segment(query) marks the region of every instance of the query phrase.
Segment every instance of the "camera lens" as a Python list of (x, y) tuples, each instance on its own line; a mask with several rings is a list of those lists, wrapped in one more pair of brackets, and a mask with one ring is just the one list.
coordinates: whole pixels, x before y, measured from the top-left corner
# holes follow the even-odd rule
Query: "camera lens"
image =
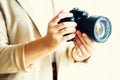
[(104, 17), (100, 16), (102, 17), (99, 17), (96, 21), (94, 28), (94, 36), (96, 41), (99, 42), (105, 42), (107, 40), (111, 33), (111, 25), (108, 19)]

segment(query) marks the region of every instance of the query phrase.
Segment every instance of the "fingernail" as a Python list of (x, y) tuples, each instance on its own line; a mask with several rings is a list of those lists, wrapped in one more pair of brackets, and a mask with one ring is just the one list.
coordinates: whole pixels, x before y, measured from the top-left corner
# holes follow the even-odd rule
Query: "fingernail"
[(82, 33), (78, 30), (75, 32), (78, 34)]
[(86, 37), (86, 33), (82, 33), (82, 36), (85, 37)]

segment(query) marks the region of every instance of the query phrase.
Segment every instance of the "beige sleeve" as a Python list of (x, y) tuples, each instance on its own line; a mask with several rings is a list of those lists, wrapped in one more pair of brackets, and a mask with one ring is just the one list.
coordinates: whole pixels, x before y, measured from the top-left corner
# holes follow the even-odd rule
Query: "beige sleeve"
[(12, 45), (1, 47), (0, 48), (0, 73), (8, 73), (21, 72), (26, 71), (30, 68), (29, 67), (25, 65), (24, 56), (24, 44), (20, 44), (18, 45)]
[(0, 13), (0, 74), (7, 73), (12, 73), (20, 71), (26, 71), (28, 66), (25, 66), (24, 55), (24, 44), (10, 44), (8, 37), (8, 34), (6, 29), (6, 25), (4, 21), (4, 18), (1, 12)]

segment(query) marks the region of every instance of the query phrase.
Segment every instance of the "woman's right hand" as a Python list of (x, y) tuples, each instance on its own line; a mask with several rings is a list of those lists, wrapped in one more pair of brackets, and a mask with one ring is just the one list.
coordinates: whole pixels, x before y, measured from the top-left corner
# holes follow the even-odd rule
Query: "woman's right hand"
[[(75, 34), (76, 28), (75, 28), (77, 24), (74, 22), (63, 22), (58, 24), (59, 21), (64, 18), (68, 17), (72, 17), (74, 15), (71, 13), (67, 13), (63, 11), (59, 12), (48, 24), (48, 27), (47, 34), (44, 38), (47, 45), (51, 47), (49, 48), (56, 48), (59, 44), (63, 42), (71, 39), (75, 37)], [(68, 34), (70, 35), (62, 36), (66, 34)]]
[[(48, 28), (46, 36), (42, 38), (36, 40), (28, 43), (25, 46), (25, 61), (27, 62), (25, 62), (28, 66), (28, 64), (32, 64), (32, 63), (40, 58), (41, 58), (49, 54), (50, 53), (51, 53), (64, 41), (66, 41), (75, 37), (75, 33), (76, 29), (75, 30), (76, 24), (75, 22), (63, 22), (58, 24), (58, 23), (60, 20), (60, 19), (68, 17), (70, 17), (73, 15), (70, 13), (66, 13), (62, 11), (56, 15), (48, 24)], [(62, 36), (69, 33), (71, 33), (71, 34), (64, 36)]]

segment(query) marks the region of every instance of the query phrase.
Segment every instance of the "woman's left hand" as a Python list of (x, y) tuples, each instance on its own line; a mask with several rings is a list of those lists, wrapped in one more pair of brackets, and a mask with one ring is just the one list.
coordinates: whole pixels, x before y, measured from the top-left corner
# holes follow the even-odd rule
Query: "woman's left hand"
[(75, 40), (74, 38), (74, 43), (75, 47), (73, 53), (72, 52), (72, 56), (74, 60), (75, 61), (79, 62), (83, 62), (86, 61), (89, 57), (90, 59), (91, 54), (92, 56), (93, 50), (93, 44), (94, 42), (88, 37), (86, 33), (81, 33), (78, 29), (76, 32)]

